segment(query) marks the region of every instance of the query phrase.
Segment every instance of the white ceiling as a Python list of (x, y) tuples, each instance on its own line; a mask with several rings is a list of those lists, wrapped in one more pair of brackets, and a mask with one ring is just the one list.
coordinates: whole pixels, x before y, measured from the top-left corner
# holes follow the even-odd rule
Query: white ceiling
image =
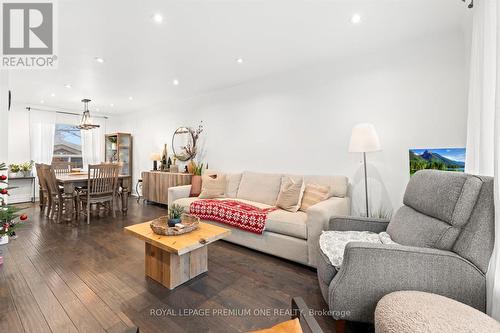
[[(211, 90), (313, 63), (361, 53), (413, 38), (461, 28), (466, 16), (470, 13), (460, 0), (285, 0), (218, 0), (59, 0), (59, 16), (58, 45), (59, 65), (57, 70), (25, 70), (11, 71), (10, 82), (13, 92), (14, 102), (22, 104), (39, 104), (42, 99), (46, 105), (75, 110), (83, 108), (80, 101), (84, 96), (92, 99), (91, 111), (97, 108), (103, 113), (118, 114), (138, 110), (174, 98), (188, 98)], [(351, 16), (356, 13), (361, 14), (362, 22), (357, 25), (351, 24)], [(160, 25), (150, 18), (155, 13), (161, 13), (164, 19)], [(176, 77), (181, 82), (177, 87), (171, 83)], [(105, 58), (104, 64), (96, 62), (95, 57)], [(245, 60), (241, 65), (235, 61), (240, 57)], [(72, 85), (71, 90), (64, 87), (68, 83)]]

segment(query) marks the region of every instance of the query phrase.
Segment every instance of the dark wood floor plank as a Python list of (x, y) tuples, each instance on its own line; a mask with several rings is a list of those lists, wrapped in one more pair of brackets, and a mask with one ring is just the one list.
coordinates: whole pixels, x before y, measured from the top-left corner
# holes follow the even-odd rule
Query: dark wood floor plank
[(14, 261), (22, 274), (42, 312), (52, 332), (68, 332), (73, 333), (78, 331), (71, 320), (68, 316), (59, 302), (27, 256), (23, 253), (23, 249), (20, 243), (17, 243), (10, 248)]
[(51, 331), (42, 313), (40, 308), (23, 276), (10, 253), (9, 247), (2, 247), (5, 262), (2, 267), (6, 278), (7, 287), (10, 291), (19, 317), (25, 332), (39, 332), (43, 333)]

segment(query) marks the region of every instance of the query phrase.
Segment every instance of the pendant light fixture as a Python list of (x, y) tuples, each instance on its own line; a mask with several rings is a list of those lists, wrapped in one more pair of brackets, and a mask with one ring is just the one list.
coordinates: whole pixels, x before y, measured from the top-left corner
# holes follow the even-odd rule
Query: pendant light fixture
[(82, 101), (84, 104), (84, 110), (80, 124), (75, 127), (82, 130), (89, 130), (100, 127), (100, 125), (94, 124), (91, 123), (91, 119), (90, 114), (88, 107), (88, 103), (92, 100), (88, 99), (83, 99)]

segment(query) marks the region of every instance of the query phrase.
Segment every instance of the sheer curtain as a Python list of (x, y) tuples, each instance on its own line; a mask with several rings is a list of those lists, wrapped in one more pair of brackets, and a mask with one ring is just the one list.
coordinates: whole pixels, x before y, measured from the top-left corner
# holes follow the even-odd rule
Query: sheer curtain
[(83, 164), (84, 168), (88, 168), (88, 164), (96, 164), (104, 162), (105, 153), (104, 155), (105, 144), (106, 122), (104, 118), (93, 118), (91, 123), (96, 124), (101, 126), (90, 130), (81, 130), (82, 150), (82, 154)]
[(31, 110), (29, 114), (30, 120), (30, 141), (31, 159), (36, 162), (39, 163), (51, 164), (53, 155), (54, 145), (54, 139), (56, 119), (56, 112), (39, 111)]
[(475, 2), (473, 22), (471, 61), (469, 93), (466, 171), (471, 173), (495, 176), (495, 213), (496, 217), (495, 230), (495, 246), (487, 275), (487, 312), (496, 319), (500, 321), (500, 185), (499, 179), (500, 173), (500, 61), (500, 6), (496, 0), (485, 0)]

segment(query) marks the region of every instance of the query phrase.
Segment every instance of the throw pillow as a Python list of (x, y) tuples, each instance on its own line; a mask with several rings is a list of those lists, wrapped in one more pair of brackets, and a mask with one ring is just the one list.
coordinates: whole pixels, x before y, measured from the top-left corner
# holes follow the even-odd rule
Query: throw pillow
[(276, 206), (285, 210), (292, 212), (297, 212), (300, 207), (303, 194), (304, 194), (305, 184), (302, 178), (293, 180), (292, 178), (288, 176), (283, 178), (281, 189), (278, 198)]
[(226, 186), (226, 180), (225, 176), (220, 174), (216, 174), (208, 175), (204, 174), (202, 177), (202, 183), (201, 192), (199, 196), (200, 199), (207, 199), (220, 198), (224, 197)]
[(302, 211), (306, 211), (310, 207), (322, 201), (326, 200), (329, 196), (330, 189), (329, 186), (325, 186), (316, 184), (306, 184), (304, 193), (300, 209)]

